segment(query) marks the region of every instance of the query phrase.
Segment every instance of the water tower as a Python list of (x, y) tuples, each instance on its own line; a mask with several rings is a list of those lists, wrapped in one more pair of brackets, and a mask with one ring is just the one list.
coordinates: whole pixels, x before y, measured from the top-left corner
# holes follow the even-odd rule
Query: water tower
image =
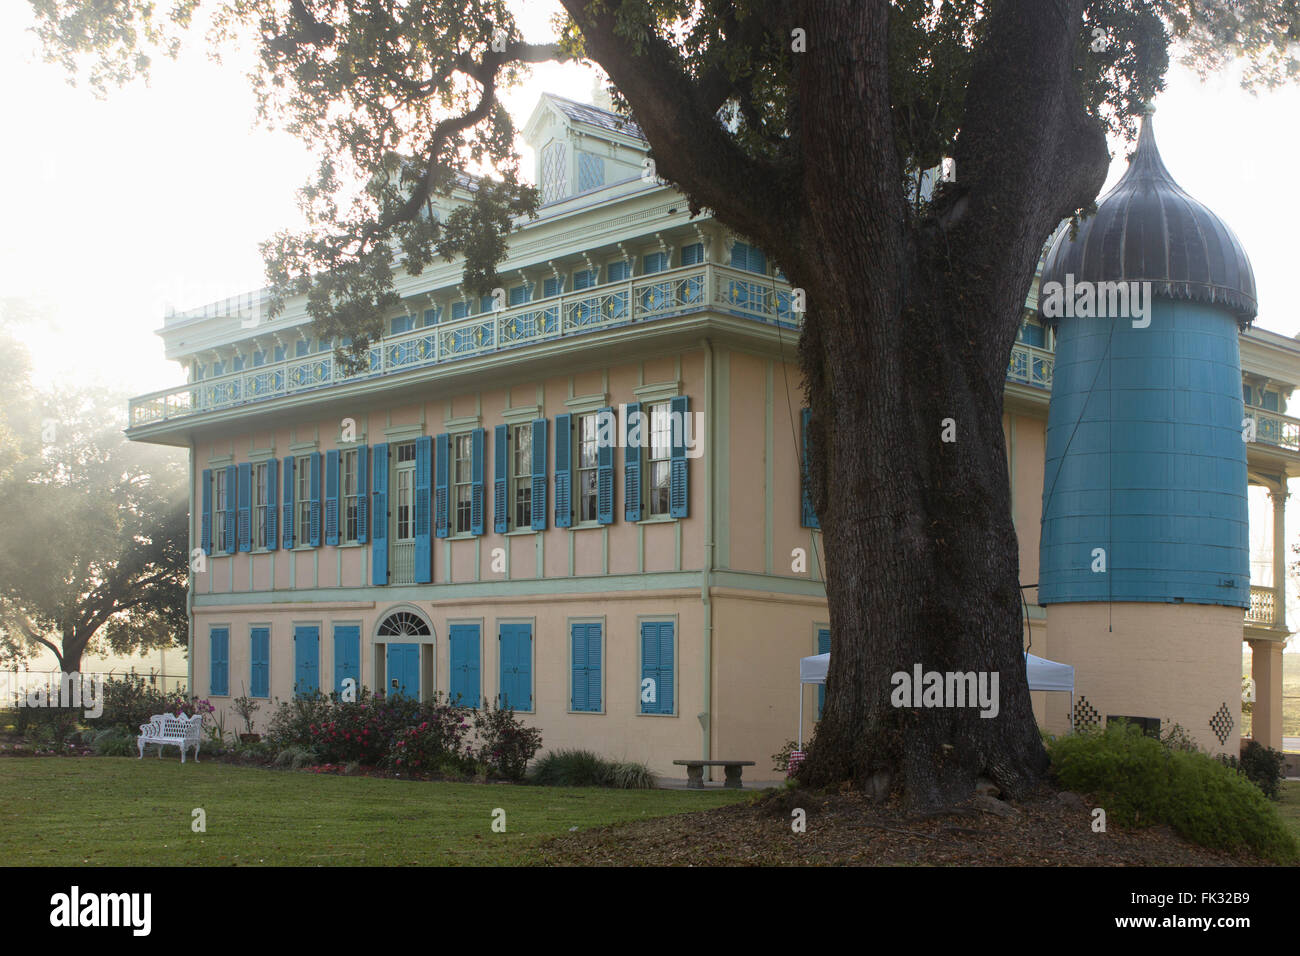
[(1114, 716), (1132, 718), (1164, 731), (1177, 722), (1207, 751), (1235, 753), (1239, 747), (1243, 613), (1249, 602), (1247, 474), (1238, 334), (1257, 314), (1253, 271), (1241, 243), (1224, 222), (1178, 187), (1159, 157), (1149, 111), (1127, 172), (1071, 237), (1067, 228), (1057, 235), (1044, 261), (1039, 300), (1044, 322), (1056, 327), (1056, 357), (1047, 431), (1038, 596), (1047, 609), (1047, 655), (1076, 667), (1075, 725), (1101, 725)]

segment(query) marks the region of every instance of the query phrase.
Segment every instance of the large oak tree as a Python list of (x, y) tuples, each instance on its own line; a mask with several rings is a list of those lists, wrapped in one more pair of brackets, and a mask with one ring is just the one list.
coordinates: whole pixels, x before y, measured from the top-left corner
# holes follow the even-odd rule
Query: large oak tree
[[(825, 541), (833, 648), (825, 709), (804, 775), (814, 785), (850, 779), (879, 793), (898, 791), (918, 806), (964, 797), (983, 774), (1014, 796), (1027, 790), (1046, 767), (1024, 679), (1020, 585), (1001, 422), (1005, 370), (1041, 248), (1058, 223), (1090, 208), (1109, 168), (1105, 131), (1132, 133), (1134, 114), (1161, 89), (1171, 47), (1207, 71), (1244, 56), (1249, 83), (1276, 84), (1296, 76), (1297, 0), (565, 0), (553, 37), (526, 38), (504, 0), (218, 0), (210, 39), (215, 51), (244, 37), (259, 44), (254, 80), (264, 115), (296, 132), (324, 156), (318, 177), (302, 192), (311, 227), (267, 242), (268, 274), (279, 303), (303, 293), (320, 335), (350, 337), (352, 358), (363, 354), (391, 306), (394, 263), (416, 273), (437, 256), (464, 256), (467, 284), (478, 293), (493, 287), (512, 220), (535, 209), (536, 193), (519, 180), (513, 127), (497, 96), (534, 62), (574, 59), (598, 63), (649, 141), (657, 173), (722, 222), (765, 249), (807, 299), (800, 358), (812, 414), (811, 483)], [(47, 50), (103, 87), (148, 67), (147, 49), (170, 51), (199, 2), (31, 0)], [(928, 669), (999, 671), (1002, 701), (996, 720), (965, 710), (893, 708), (889, 675), (919, 663)], [(440, 223), (424, 211), (468, 163), (491, 170), (471, 202)], [(921, 197), (915, 174), (955, 158), (956, 179)], [(957, 441), (940, 441), (944, 420), (954, 419)]]

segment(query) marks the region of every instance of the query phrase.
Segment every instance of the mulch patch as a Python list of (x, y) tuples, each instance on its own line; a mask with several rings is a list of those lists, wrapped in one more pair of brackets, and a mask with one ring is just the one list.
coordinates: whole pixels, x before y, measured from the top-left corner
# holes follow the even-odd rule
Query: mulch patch
[[(674, 866), (826, 865), (1015, 866), (1121, 866), (1144, 865), (1193, 866), (1268, 865), (1255, 858), (1206, 849), (1188, 842), (1166, 826), (1122, 830), (1112, 825), (1105, 833), (1092, 832), (1091, 803), (1069, 805), (1047, 789), (1014, 804), (1016, 814), (1004, 817), (974, 808), (972, 801), (945, 813), (923, 816), (905, 812), (897, 803), (875, 804), (859, 793), (812, 793), (805, 791), (772, 791), (748, 803), (588, 830), (552, 838), (541, 847), (546, 862), (558, 866), (627, 865)], [(792, 832), (792, 809), (806, 810), (806, 833)]]

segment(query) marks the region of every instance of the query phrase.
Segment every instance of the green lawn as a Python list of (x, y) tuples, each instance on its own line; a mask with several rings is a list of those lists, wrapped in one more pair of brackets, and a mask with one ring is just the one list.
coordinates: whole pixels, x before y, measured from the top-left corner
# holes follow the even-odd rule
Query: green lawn
[[(125, 758), (0, 758), (0, 865), (506, 865), (546, 863), (537, 846), (550, 835), (630, 820), (712, 808), (747, 798), (752, 793), (712, 789), (702, 793), (677, 790), (631, 791), (416, 782), (269, 770), (210, 762), (181, 764), (175, 759), (149, 757), (142, 761)], [(200, 807), (206, 812), (206, 833), (191, 832), (192, 811)], [(506, 833), (492, 831), (493, 810), (505, 810)]]

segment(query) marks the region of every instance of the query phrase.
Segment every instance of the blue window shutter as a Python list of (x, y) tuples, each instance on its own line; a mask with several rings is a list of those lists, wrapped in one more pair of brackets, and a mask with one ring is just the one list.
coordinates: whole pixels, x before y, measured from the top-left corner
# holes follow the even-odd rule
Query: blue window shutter
[(468, 314), (468, 306), (466, 302), (462, 301), (452, 303), (451, 318), (454, 321), (466, 318)]
[(250, 680), (249, 697), (269, 698), (269, 629), (264, 627), (250, 629)]
[(309, 535), (309, 542), (312, 547), (319, 547), (321, 543), (321, 455), (318, 451), (310, 454), (309, 465), (309, 483), (310, 505), (309, 514), (310, 522)]
[(555, 527), (560, 528), (572, 527), (573, 510), (572, 505), (572, 417), (569, 413), (556, 416), (556, 438), (554, 455), (555, 485)]
[(510, 463), (508, 451), (508, 427), (503, 424), (494, 427), (494, 532), (505, 533), (509, 530), (508, 509), (508, 483)]
[(641, 419), (641, 403), (628, 403), (626, 407), (624, 427), (625, 431), (624, 440), (625, 445), (624, 468), (625, 488), (624, 492), (625, 510), (625, 520), (634, 522), (642, 520), (641, 443), (646, 440), (645, 424)]
[(592, 269), (580, 271), (574, 273), (574, 290), (578, 291), (593, 287), (597, 284), (597, 271)]
[(499, 664), (498, 697), (497, 704), (499, 708), (507, 708), (515, 696), (515, 633), (513, 625), (500, 624), (498, 634), (499, 648), (498, 652)]
[(449, 536), (449, 471), (450, 443), (448, 434), (444, 433), (436, 436), (435, 497), (434, 495), (436, 536), (441, 539)]
[(500, 629), (500, 679), (501, 697), (500, 706), (518, 711), (532, 711), (531, 689), (532, 685), (531, 675), (532, 655), (530, 624), (501, 624)]
[(602, 708), (601, 695), (601, 624), (588, 624), (587, 629), (587, 674), (588, 678), (587, 699), (590, 710), (598, 712)]
[(532, 658), (532, 643), (531, 626), (526, 624), (518, 625), (519, 631), (518, 638), (516, 664), (517, 669), (516, 674), (517, 699), (520, 703), (515, 706), (517, 710), (529, 711), (533, 710), (532, 699), (532, 680), (531, 676)]
[(334, 690), (341, 694), (344, 690), (344, 681), (350, 677), (355, 683), (355, 689), (360, 690), (360, 628), (356, 625), (336, 625), (334, 629)]
[(807, 470), (810, 424), (811, 413), (810, 409), (801, 409), (801, 473), (800, 477), (801, 495), (801, 526), (819, 529), (819, 520), (813, 507), (808, 487), (808, 474)]
[(547, 298), (559, 295), (563, 290), (563, 282), (562, 278), (551, 277), (544, 280), (543, 285), (543, 297)]
[(614, 519), (614, 451), (617, 440), (617, 422), (612, 408), (607, 407), (599, 410), (597, 420), (598, 449), (597, 462), (597, 519), (600, 524), (611, 524)]
[(492, 312), (494, 303), (493, 296), (489, 295), (480, 297), (478, 310), (480, 314), (487, 314)]
[(366, 543), (368, 539), (368, 446), (362, 445), (357, 448), (357, 477), (356, 481), (357, 501), (357, 543)]
[(286, 457), (283, 461), (284, 468), (283, 481), (283, 497), (282, 510), (283, 520), (282, 541), (284, 549), (293, 549), (295, 545), (294, 508), (294, 482), (295, 462), (293, 457)]
[(228, 680), (228, 628), (211, 628), (210, 635), (210, 693), (215, 696), (225, 696), (229, 693)]
[[(659, 658), (660, 646), (658, 638), (658, 624), (654, 622), (641, 622), (641, 682), (638, 688), (638, 700), (640, 701), (641, 713), (648, 714), (657, 714), (661, 712), (659, 703), (661, 699), (658, 686), (659, 672)], [(654, 699), (647, 702), (643, 697), (646, 679), (653, 681)]]
[(203, 469), (201, 480), (201, 507), (200, 546), (204, 554), (210, 555), (212, 551), (212, 514), (213, 478), (211, 469)]
[(485, 503), (485, 429), (479, 428), (473, 431), (471, 437), (471, 534), (482, 535), (485, 530), (485, 517), (484, 513)]
[(689, 512), (688, 462), (686, 444), (687, 433), (690, 427), (689, 400), (688, 396), (677, 396), (670, 401), (673, 422), (670, 469), (670, 515), (675, 518), (686, 518)]
[(601, 707), (601, 625), (593, 623), (572, 625), (572, 711), (600, 712)]
[(766, 274), (767, 268), (765, 254), (757, 248), (742, 242), (736, 242), (733, 246), (731, 256), (731, 265), (736, 268), (760, 274)]
[[(819, 629), (817, 637), (818, 638), (817, 653), (822, 654), (830, 653), (830, 633), (829, 629)], [(825, 697), (825, 686), (823, 682), (818, 688), (817, 719), (820, 720), (823, 712)]]
[(629, 271), (628, 264), (625, 260), (619, 260), (609, 264), (606, 268), (607, 280), (609, 282), (621, 281), (627, 279)]
[(532, 298), (530, 294), (531, 290), (529, 285), (524, 284), (510, 288), (508, 295), (508, 303), (511, 307), (527, 303)]
[(531, 497), (532, 519), (531, 526), (533, 530), (545, 530), (547, 526), (547, 419), (543, 418), (532, 421), (532, 482)]
[(238, 465), (238, 550), (242, 552), (251, 552), (251, 463), (246, 462)]
[[(432, 544), (430, 508), (431, 504), (432, 440), (431, 436), (419, 436), (415, 443), (414, 517), (413, 522), (414, 544), (414, 575), (416, 583), (432, 583)], [(439, 436), (440, 441), (445, 436)]]
[(683, 246), (681, 250), (681, 265), (685, 267), (698, 264), (703, 262), (703, 244), (698, 242), (690, 245)]
[(319, 689), (319, 628), (314, 625), (300, 625), (295, 628), (295, 678), (294, 691), (295, 695), (311, 695)]
[(388, 584), (388, 443), (380, 443), (375, 446), (373, 460), (373, 523), (371, 560), (373, 585), (382, 586)]
[(449, 629), (451, 672), (449, 686), (449, 696), (452, 703), (467, 707), (478, 707), (480, 692), (480, 633), (478, 625), (452, 625)]
[(422, 318), (423, 322), (423, 327), (429, 327), (437, 325), (440, 320), (441, 308), (437, 306), (424, 310)]
[(574, 711), (589, 711), (588, 692), (588, 671), (587, 624), (573, 624), (571, 631), (571, 702), (570, 709)]
[(326, 451), (325, 463), (325, 544), (333, 546), (339, 545), (339, 476), (340, 454), (338, 450)]
[(660, 654), (659, 659), (660, 674), (659, 681), (659, 700), (661, 713), (670, 714), (674, 712), (674, 624), (670, 622), (659, 623)]
[(267, 497), (266, 516), (266, 546), (268, 550), (276, 550), (278, 546), (278, 459), (271, 458), (266, 463), (266, 493)]
[(664, 255), (660, 251), (643, 256), (642, 261), (642, 275), (653, 274), (661, 271), (665, 268)]
[(236, 553), (237, 543), (237, 475), (238, 469), (233, 464), (225, 468), (225, 482), (227, 507), (224, 512), (226, 553), (231, 554)]

